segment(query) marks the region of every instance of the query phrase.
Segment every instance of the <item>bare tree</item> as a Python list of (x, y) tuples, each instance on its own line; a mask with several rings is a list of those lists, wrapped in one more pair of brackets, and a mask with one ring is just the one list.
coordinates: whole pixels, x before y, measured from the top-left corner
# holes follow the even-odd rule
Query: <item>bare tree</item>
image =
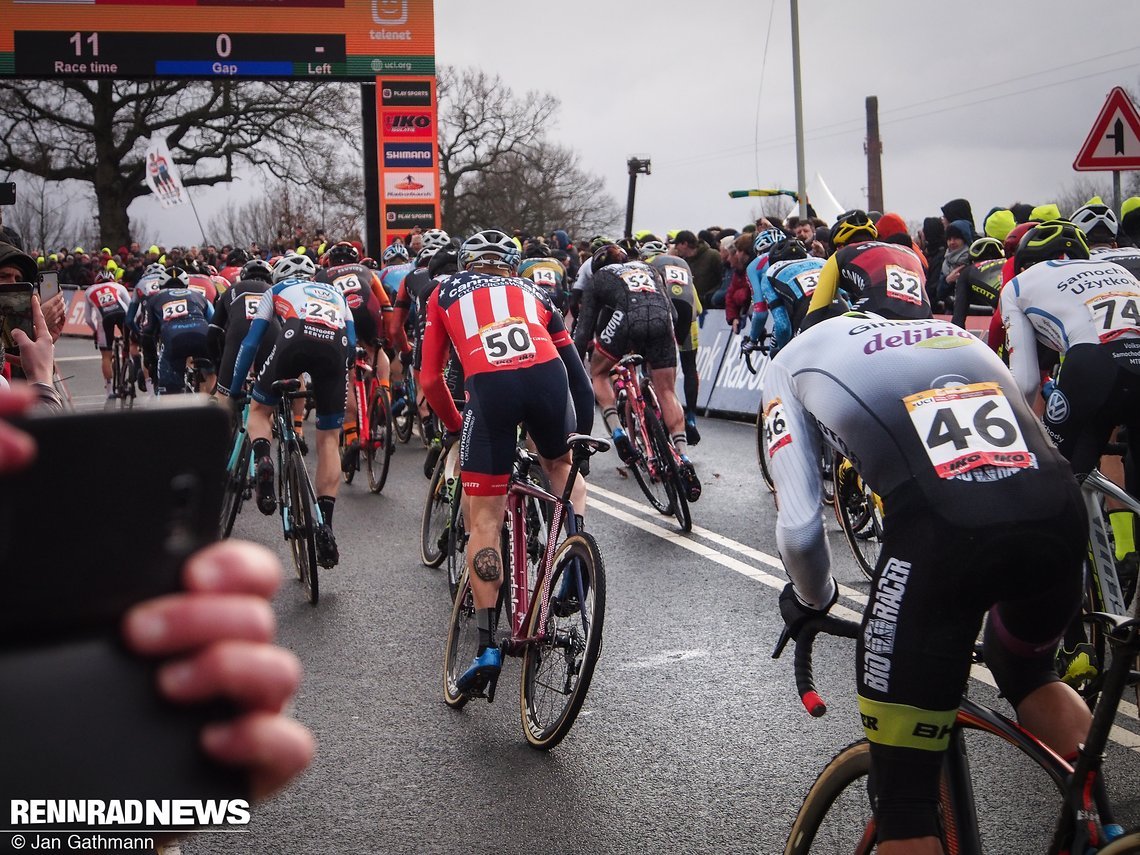
[(177, 80), (134, 81), (88, 80), (40, 81), (0, 80), (0, 170), (15, 170), (51, 181), (72, 179), (89, 184), (95, 195), (101, 244), (116, 246), (130, 240), (129, 203), (146, 192), (144, 154), (147, 141), (154, 133), (164, 136), (187, 187), (212, 185), (233, 180), (235, 163), (244, 162), (263, 167), (278, 177), (307, 182), (326, 161), (328, 151), (357, 141), (359, 134), (358, 88), (346, 84), (285, 81), (263, 82), (214, 81), (190, 83)]
[(48, 253), (74, 238), (79, 229), (78, 221), (74, 213), (77, 206), (73, 197), (66, 194), (63, 188), (51, 185), (42, 178), (33, 177), (18, 183), (18, 203), (7, 216), (8, 223), (21, 234), (28, 250), (42, 250)]
[(470, 191), (457, 201), (451, 219), (453, 227), (460, 234), (487, 227), (518, 228), (529, 234), (545, 235), (560, 227), (572, 234), (598, 233), (613, 229), (622, 214), (615, 201), (605, 194), (602, 179), (583, 172), (579, 165), (579, 156), (572, 150), (542, 140), (524, 151), (505, 155), (492, 167), (481, 172), (470, 182)]

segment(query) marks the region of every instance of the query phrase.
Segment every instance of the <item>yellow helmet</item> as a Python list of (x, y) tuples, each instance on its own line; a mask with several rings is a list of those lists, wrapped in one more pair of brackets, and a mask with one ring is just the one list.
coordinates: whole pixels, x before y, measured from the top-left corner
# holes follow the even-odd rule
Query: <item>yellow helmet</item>
[(837, 249), (855, 240), (875, 240), (878, 236), (877, 228), (865, 210), (853, 209), (840, 214), (830, 231), (829, 235), (832, 245)]

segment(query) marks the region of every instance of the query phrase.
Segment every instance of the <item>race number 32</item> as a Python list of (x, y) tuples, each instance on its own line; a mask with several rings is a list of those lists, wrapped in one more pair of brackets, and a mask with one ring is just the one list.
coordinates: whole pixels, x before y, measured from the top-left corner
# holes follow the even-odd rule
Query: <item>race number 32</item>
[(1018, 426), (1012, 407), (996, 383), (978, 383), (964, 386), (928, 390), (903, 398), (913, 424), (936, 473), (942, 478), (950, 478), (982, 466), (1024, 468), (1036, 465)]
[(898, 299), (916, 305), (922, 305), (922, 283), (918, 274), (906, 268), (896, 265), (885, 265), (887, 297)]

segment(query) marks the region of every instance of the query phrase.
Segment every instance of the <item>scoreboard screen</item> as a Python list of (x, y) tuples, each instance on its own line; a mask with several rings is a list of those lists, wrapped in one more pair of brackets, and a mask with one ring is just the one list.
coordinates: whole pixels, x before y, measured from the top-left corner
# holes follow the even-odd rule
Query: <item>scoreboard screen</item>
[(434, 17), (432, 0), (97, 0), (0, 0), (0, 77), (36, 79), (89, 78), (195, 78), (244, 77), (266, 79), (373, 79), (385, 75), (434, 75)]

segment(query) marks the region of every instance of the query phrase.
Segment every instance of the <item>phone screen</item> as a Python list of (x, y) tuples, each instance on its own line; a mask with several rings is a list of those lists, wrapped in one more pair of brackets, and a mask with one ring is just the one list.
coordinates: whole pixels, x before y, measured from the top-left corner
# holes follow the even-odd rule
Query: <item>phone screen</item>
[(52, 271), (41, 273), (41, 280), (38, 291), (42, 304), (55, 296), (60, 291), (60, 287), (58, 277), (58, 272)]
[(0, 341), (5, 349), (10, 351), (19, 349), (11, 335), (14, 330), (21, 329), (30, 337), (34, 338), (34, 327), (31, 302), (33, 287), (30, 283), (16, 283), (9, 285), (0, 285)]

